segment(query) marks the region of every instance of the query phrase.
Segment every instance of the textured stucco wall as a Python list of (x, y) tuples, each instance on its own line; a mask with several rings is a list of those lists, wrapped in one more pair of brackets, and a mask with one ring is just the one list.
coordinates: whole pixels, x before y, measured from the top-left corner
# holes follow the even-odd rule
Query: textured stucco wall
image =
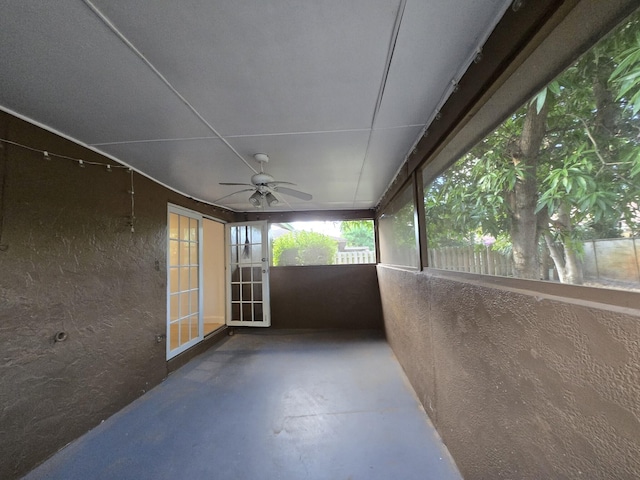
[[(466, 479), (625, 479), (640, 478), (640, 310), (592, 302), (601, 294), (593, 289), (582, 289), (583, 294), (568, 298), (494, 285), (477, 276), (454, 277), (435, 273), (405, 271), (379, 266), (378, 273), (387, 337), (422, 401)], [(555, 287), (560, 296), (564, 290), (575, 294), (576, 287), (565, 289)], [(511, 280), (511, 286), (523, 285)]]
[[(129, 172), (88, 165), (82, 169), (76, 163), (58, 159), (44, 160), (42, 154), (0, 143), (0, 214), (2, 218), (0, 236), (0, 463), (0, 479), (10, 479), (18, 476), (161, 381), (167, 374), (164, 339), (158, 344), (155, 337), (166, 332), (166, 221), (167, 201), (220, 217), (220, 211), (205, 211), (203, 207), (135, 174), (135, 232), (131, 233), (128, 223), (130, 213)], [(0, 137), (51, 152), (103, 163), (109, 160), (5, 114), (0, 114)], [(68, 336), (65, 342), (54, 342), (54, 335), (63, 330)]]
[(383, 329), (382, 313), (375, 265), (328, 265), (326, 266), (306, 266), (272, 267), (270, 271), (270, 288), (272, 327), (277, 328), (314, 328)]

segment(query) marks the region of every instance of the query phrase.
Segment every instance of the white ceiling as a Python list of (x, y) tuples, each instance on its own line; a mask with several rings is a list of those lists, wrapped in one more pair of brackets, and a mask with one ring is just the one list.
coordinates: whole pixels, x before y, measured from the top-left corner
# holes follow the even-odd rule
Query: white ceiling
[(404, 160), (434, 116), (509, 4), (510, 0), (248, 0), (225, 1), (201, 0), (55, 0), (6, 0), (0, 18), (0, 107), (103, 153), (188, 196), (240, 211), (252, 210), (247, 192), (216, 201), (238, 189), (218, 182), (248, 182), (258, 165), (252, 160), (253, 153), (266, 152), (271, 158), (266, 170), (278, 180), (290, 181), (315, 198), (307, 202), (281, 194), (282, 204), (273, 210), (365, 209), (375, 206)]

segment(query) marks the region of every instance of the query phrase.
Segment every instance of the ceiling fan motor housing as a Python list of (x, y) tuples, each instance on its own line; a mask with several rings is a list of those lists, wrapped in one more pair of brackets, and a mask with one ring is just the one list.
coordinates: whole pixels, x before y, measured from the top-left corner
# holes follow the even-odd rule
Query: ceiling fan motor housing
[(269, 183), (274, 182), (274, 178), (272, 176), (265, 173), (256, 173), (258, 174), (254, 174), (251, 178), (252, 183), (257, 186), (262, 185), (266, 185)]

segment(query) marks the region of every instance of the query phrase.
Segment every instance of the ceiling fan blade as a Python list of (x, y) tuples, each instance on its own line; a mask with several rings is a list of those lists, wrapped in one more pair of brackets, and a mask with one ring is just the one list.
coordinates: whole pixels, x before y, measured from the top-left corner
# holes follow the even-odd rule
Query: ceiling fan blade
[(220, 182), (219, 185), (223, 185), (238, 186), (253, 186), (252, 184), (242, 183), (224, 182)]
[(237, 191), (225, 196), (219, 198), (213, 201), (214, 204), (222, 200), (237, 194), (250, 191), (254, 191), (256, 189), (252, 188), (249, 188), (251, 189), (245, 189)]
[(303, 200), (307, 201), (312, 200), (313, 197), (310, 194), (296, 190), (285, 187), (274, 187), (273, 190), (279, 193), (282, 193)]
[(274, 182), (269, 182), (267, 185), (270, 187), (279, 185), (281, 184), (296, 185), (295, 183), (283, 181), (272, 181)]

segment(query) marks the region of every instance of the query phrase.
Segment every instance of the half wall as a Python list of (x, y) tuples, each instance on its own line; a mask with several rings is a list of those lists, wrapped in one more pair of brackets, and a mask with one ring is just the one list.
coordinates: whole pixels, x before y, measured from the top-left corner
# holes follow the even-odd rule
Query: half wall
[[(506, 286), (479, 275), (431, 271), (415, 272), (377, 266), (387, 338), (426, 409), (466, 479), (516, 478), (521, 479), (555, 478), (623, 479), (640, 478), (640, 312), (637, 293), (605, 292), (603, 303), (596, 300), (604, 294), (598, 289), (541, 283), (538, 291), (529, 288), (533, 282), (509, 280)], [(609, 303), (615, 297), (631, 299), (624, 308)]]

